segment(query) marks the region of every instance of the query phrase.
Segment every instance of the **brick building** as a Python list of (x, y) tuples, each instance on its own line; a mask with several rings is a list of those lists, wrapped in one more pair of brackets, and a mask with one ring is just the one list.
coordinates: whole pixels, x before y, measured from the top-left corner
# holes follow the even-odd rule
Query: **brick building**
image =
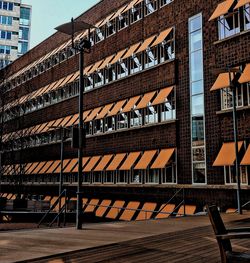
[[(83, 162), (82, 189), (85, 198), (92, 198), (130, 201), (148, 201), (160, 203), (166, 202), (179, 189), (185, 188), (186, 201), (201, 207), (207, 202), (216, 202), (222, 207), (236, 207), (236, 185), (234, 143), (232, 108), (232, 92), (230, 88), (228, 67), (241, 70), (240, 85), (237, 89), (237, 110), (242, 203), (249, 201), (249, 174), (250, 154), (249, 142), (250, 100), (250, 44), (250, 1), (236, 0), (181, 1), (177, 0), (121, 0), (113, 1), (103, 0), (77, 18), (94, 25), (98, 28), (91, 31), (90, 39), (92, 44), (91, 54), (85, 54), (84, 85), (84, 122), (87, 136)], [(2, 84), (1, 88), (2, 118), (2, 158), (1, 193), (57, 195), (60, 169), (60, 143), (62, 136), (61, 127), (70, 127), (78, 124), (78, 98), (79, 86), (78, 53), (72, 49), (69, 36), (61, 33), (56, 33), (1, 72)], [(70, 139), (66, 139), (64, 144), (63, 181), (64, 187), (68, 188), (74, 197), (77, 181), (77, 150), (72, 148)], [(85, 38), (88, 32), (81, 32), (76, 39)], [(64, 129), (66, 138), (71, 136), (69, 129)]]

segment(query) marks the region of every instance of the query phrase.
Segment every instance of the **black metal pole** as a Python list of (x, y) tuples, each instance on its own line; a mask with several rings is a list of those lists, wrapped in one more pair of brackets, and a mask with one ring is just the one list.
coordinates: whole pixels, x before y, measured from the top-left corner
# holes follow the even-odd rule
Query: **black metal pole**
[[(61, 139), (60, 156), (61, 162), (60, 167), (59, 184), (59, 195), (60, 197), (62, 192), (63, 182), (63, 168), (64, 152), (64, 140), (65, 138), (64, 133), (64, 129), (62, 126), (61, 131)], [(58, 220), (58, 228), (60, 225), (60, 218), (61, 202), (61, 197), (59, 199), (59, 203)]]
[(83, 145), (83, 93), (84, 89), (83, 84), (83, 74), (84, 54), (84, 48), (80, 46), (79, 51), (79, 69), (80, 73), (79, 78), (79, 136), (78, 157), (78, 174), (77, 195), (77, 207), (76, 224), (76, 228), (78, 229), (82, 229), (82, 197), (80, 191), (81, 191), (82, 181), (82, 171)]
[(237, 201), (238, 213), (241, 214), (242, 214), (241, 201), (241, 193), (240, 195), (241, 189), (240, 170), (239, 164), (238, 147), (238, 132), (237, 121), (236, 102), (236, 89), (237, 87), (233, 84), (230, 70), (229, 71), (230, 87), (232, 91), (232, 95), (233, 111), (233, 124), (234, 134), (235, 152), (235, 168), (237, 184)]

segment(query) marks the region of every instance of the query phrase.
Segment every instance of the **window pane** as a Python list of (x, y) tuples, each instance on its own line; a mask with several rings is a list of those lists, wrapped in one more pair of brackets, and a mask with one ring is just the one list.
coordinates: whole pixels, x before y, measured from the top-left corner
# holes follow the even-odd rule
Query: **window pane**
[(204, 115), (204, 109), (203, 98), (203, 94), (199, 95), (192, 96), (192, 115)]
[(191, 36), (190, 42), (191, 44), (190, 43), (191, 52), (202, 48), (202, 35), (200, 30), (197, 31), (192, 33)]
[(203, 78), (203, 73), (202, 75), (203, 69), (202, 51), (200, 50), (193, 53), (191, 53), (191, 81), (195, 81), (199, 80)]
[(197, 16), (197, 17), (191, 20), (190, 23), (190, 32), (196, 31), (197, 30), (201, 28), (202, 21), (201, 18), (202, 18), (201, 16)]
[(194, 82), (190, 85), (192, 86), (191, 89), (192, 89), (191, 92), (192, 94), (190, 95), (194, 95), (198, 94), (203, 93), (203, 82), (201, 81), (196, 81), (198, 82)]

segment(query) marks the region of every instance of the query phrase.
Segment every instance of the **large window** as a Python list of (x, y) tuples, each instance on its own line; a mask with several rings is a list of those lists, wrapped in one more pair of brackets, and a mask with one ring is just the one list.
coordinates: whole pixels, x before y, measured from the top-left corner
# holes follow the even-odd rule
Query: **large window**
[(138, 4), (133, 6), (131, 10), (131, 16), (130, 18), (131, 24), (136, 22), (140, 20), (141, 18), (142, 20), (143, 10), (142, 2), (141, 2), (139, 3)]
[(190, 75), (190, 99), (191, 109), (190, 107), (191, 115), (191, 145), (192, 153), (191, 151), (192, 165), (192, 180), (194, 184), (206, 184), (206, 161), (205, 134), (204, 95), (203, 67), (203, 47), (202, 24), (202, 14), (197, 14), (199, 15), (194, 16), (189, 19), (189, 53)]
[(10, 54), (11, 48), (10, 46), (2, 45), (0, 45), (0, 54)]
[(19, 41), (18, 44), (18, 53), (21, 54), (25, 54), (28, 50), (28, 42)]
[(9, 16), (0, 15), (0, 24), (7, 25), (12, 25), (12, 18), (13, 17)]
[(31, 12), (30, 8), (22, 7), (20, 9), (20, 24), (22, 25), (26, 25), (26, 26), (30, 25), (30, 20)]
[(13, 11), (14, 4), (11, 2), (0, 1), (0, 9), (8, 10), (9, 11)]
[(29, 40), (29, 28), (25, 27), (19, 27), (19, 39), (25, 40)]
[(246, 30), (250, 29), (250, 4), (246, 4), (244, 7), (244, 11), (243, 9), (244, 15), (244, 30)]
[[(236, 175), (235, 166), (224, 166), (224, 172), (225, 180), (226, 184), (237, 184), (237, 180)], [(240, 166), (240, 176), (241, 184), (246, 185), (248, 184), (248, 175), (247, 166)]]
[[(232, 109), (233, 105), (232, 94), (232, 90), (229, 88), (224, 88), (226, 89), (221, 89), (221, 110), (223, 110)], [(236, 89), (236, 106), (239, 107), (243, 106), (243, 85), (240, 86), (240, 87)]]
[(240, 32), (240, 21), (239, 12), (237, 11), (224, 16), (221, 16), (218, 21), (219, 31), (219, 39), (223, 39), (231, 36), (236, 34)]
[(9, 31), (0, 30), (0, 35), (1, 39), (11, 40), (12, 33)]
[(145, 9), (145, 16), (150, 14), (154, 12), (155, 10), (156, 12), (157, 6), (157, 0), (145, 0), (145, 4), (144, 2), (145, 6), (144, 5)]

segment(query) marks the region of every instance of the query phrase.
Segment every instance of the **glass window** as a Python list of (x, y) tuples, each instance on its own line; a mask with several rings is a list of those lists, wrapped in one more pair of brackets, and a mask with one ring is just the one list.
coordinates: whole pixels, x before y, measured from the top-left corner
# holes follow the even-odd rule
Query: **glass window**
[(25, 40), (29, 40), (29, 28), (25, 27), (20, 27), (19, 30), (19, 39)]
[(191, 70), (191, 78), (192, 82), (195, 81), (199, 80), (203, 78), (203, 63), (202, 54), (202, 50), (201, 50), (191, 53), (191, 65), (192, 69)]
[(145, 111), (145, 125), (148, 124), (154, 123), (158, 123), (158, 114), (157, 110), (158, 110), (157, 106), (150, 106), (146, 108)]
[(176, 175), (176, 167), (175, 163), (171, 163), (173, 164), (167, 166), (166, 168), (162, 169), (161, 170), (161, 176), (162, 184), (166, 184), (175, 183), (177, 182)]
[(145, 57), (145, 63), (144, 65), (145, 69), (156, 65), (158, 64), (157, 53), (157, 49), (155, 48), (147, 48), (146, 52), (144, 53)]
[(174, 0), (160, 0), (160, 7), (161, 7), (168, 4), (172, 2)]
[(10, 16), (5, 16), (1, 15), (0, 18), (0, 23), (6, 25), (12, 25), (12, 17)]
[(122, 184), (126, 184), (128, 183), (128, 179), (130, 174), (130, 171), (123, 170), (119, 170), (121, 171), (118, 171), (117, 178), (117, 183)]
[[(235, 167), (236, 166), (224, 166), (224, 171), (225, 183), (228, 184), (236, 184), (237, 182)], [(240, 176), (241, 184), (246, 185), (248, 184), (248, 175), (247, 166), (240, 166)]]
[(127, 27), (129, 24), (129, 12), (127, 12), (129, 11), (125, 12), (121, 15), (118, 17), (118, 30), (120, 30)]
[[(224, 88), (226, 89), (221, 89), (221, 108), (222, 110), (231, 109), (233, 106), (233, 101), (232, 92), (230, 88)], [(236, 89), (236, 106), (239, 107), (243, 106), (243, 85), (241, 85), (241, 87)]]
[(131, 114), (130, 117), (131, 115), (130, 122), (130, 127), (137, 127), (142, 125), (142, 110), (135, 110), (130, 113)]
[(130, 74), (133, 74), (142, 70), (142, 52), (141, 54), (135, 55), (132, 56), (130, 60)]
[(104, 32), (104, 27), (100, 27), (102, 28), (97, 28), (96, 31), (95, 37), (96, 35), (95, 40), (96, 44), (97, 43), (103, 40), (104, 40), (104, 34), (105, 30)]
[(198, 95), (192, 96), (192, 102), (191, 106), (192, 110), (192, 115), (204, 115), (204, 99), (203, 94)]
[(244, 30), (246, 30), (250, 29), (250, 4), (246, 4), (244, 7), (244, 11), (243, 9), (244, 15)]
[(116, 33), (116, 19), (114, 19), (112, 20), (107, 22), (106, 27), (106, 37), (108, 37)]
[(28, 42), (24, 42), (20, 41), (18, 43), (18, 53), (23, 54), (25, 54), (28, 50)]
[(142, 2), (141, 2), (138, 4), (133, 6), (130, 13), (131, 20), (130, 18), (131, 24), (137, 22), (135, 21), (140, 21), (138, 20), (142, 19)]
[(203, 162), (195, 163), (194, 161), (193, 166), (193, 182), (195, 183), (202, 184), (206, 183), (206, 167), (205, 162)]
[(222, 16), (218, 19), (219, 35), (219, 39), (223, 39), (231, 36), (236, 34), (240, 32), (239, 13), (237, 10), (236, 13), (231, 13), (227, 15), (223, 16)]
[(192, 117), (192, 145), (195, 146), (199, 146), (204, 145), (204, 121), (203, 116), (198, 116), (200, 117)]
[(124, 129), (128, 128), (128, 113), (120, 113), (122, 114), (118, 114), (117, 117), (117, 127), (118, 131), (120, 129)]
[(142, 182), (142, 178), (143, 180), (144, 174), (147, 172), (144, 170), (133, 170), (130, 175), (130, 183), (133, 184), (141, 184)]
[(157, 8), (157, 0), (145, 0), (145, 15), (148, 15), (154, 12)]
[(22, 7), (20, 9), (20, 24), (23, 25), (30, 25), (30, 12), (31, 12), (30, 8)]
[(120, 60), (117, 64), (117, 79), (118, 79), (128, 76), (128, 60), (126, 59), (124, 60)]
[(194, 82), (191, 83), (191, 89), (192, 95), (196, 95), (202, 93), (203, 93), (203, 81), (201, 80)]

